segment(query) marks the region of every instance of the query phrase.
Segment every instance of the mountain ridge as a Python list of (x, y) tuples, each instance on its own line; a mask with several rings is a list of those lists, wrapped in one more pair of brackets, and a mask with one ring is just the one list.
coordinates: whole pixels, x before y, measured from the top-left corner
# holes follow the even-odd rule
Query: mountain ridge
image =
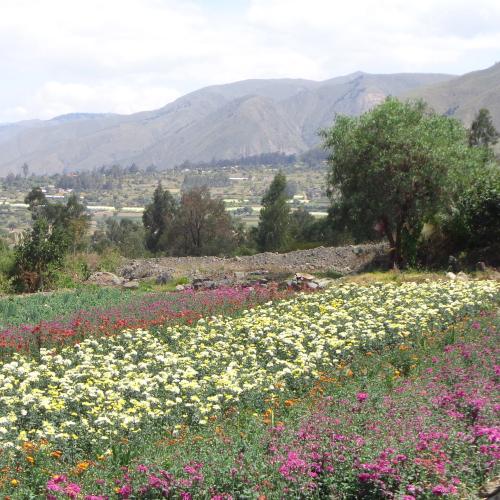
[[(301, 79), (252, 79), (206, 87), (189, 93), (158, 109), (126, 115), (107, 113), (72, 113), (47, 120), (36, 120), (0, 125), (0, 176), (12, 172), (17, 173), (24, 162), (28, 163), (31, 171), (49, 173), (90, 169), (115, 163), (123, 165), (134, 163), (143, 167), (154, 164), (163, 169), (182, 164), (185, 160), (194, 162), (236, 158), (270, 152), (299, 153), (317, 145), (319, 139), (317, 135), (318, 130), (333, 123), (336, 113), (359, 115), (382, 101), (386, 96), (407, 97), (433, 96), (437, 88), (459, 88), (465, 76), (421, 73), (372, 74), (360, 71), (321, 81)], [(496, 97), (496, 86), (491, 82), (492, 91)], [(484, 73), (476, 72), (485, 80)]]

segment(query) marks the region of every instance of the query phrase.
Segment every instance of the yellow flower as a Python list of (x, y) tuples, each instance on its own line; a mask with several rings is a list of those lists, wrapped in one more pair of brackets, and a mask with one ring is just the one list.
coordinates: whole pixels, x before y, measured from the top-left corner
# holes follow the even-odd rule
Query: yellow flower
[(13, 487), (17, 487), (19, 485), (19, 481), (16, 479), (12, 479), (11, 482), (10, 482)]

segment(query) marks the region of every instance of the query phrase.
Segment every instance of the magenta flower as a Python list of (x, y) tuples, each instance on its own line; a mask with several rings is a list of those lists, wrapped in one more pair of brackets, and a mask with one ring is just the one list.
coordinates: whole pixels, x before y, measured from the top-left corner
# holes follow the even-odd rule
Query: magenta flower
[(75, 483), (70, 483), (65, 487), (64, 491), (69, 498), (72, 499), (76, 499), (81, 491), (81, 490), (80, 486)]
[(357, 392), (356, 398), (359, 402), (363, 402), (368, 399), (368, 393), (363, 392), (359, 392), (358, 394)]

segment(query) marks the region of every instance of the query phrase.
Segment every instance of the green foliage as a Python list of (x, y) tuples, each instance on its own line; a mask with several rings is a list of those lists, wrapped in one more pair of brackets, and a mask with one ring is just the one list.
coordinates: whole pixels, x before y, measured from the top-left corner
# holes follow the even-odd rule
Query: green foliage
[(32, 219), (35, 221), (40, 218), (44, 218), (52, 226), (56, 226), (67, 234), (70, 245), (70, 249), (74, 252), (86, 248), (86, 236), (89, 228), (90, 218), (86, 213), (85, 208), (79, 201), (76, 195), (72, 194), (68, 199), (65, 205), (60, 203), (49, 203), (45, 195), (39, 187), (32, 189), (25, 199), (25, 203), (27, 203), (32, 214)]
[(237, 245), (237, 233), (233, 222), (226, 209), (223, 201), (211, 197), (209, 190), (205, 187), (200, 187), (183, 193), (181, 199), (174, 223), (174, 234), (172, 246), (170, 251), (175, 255), (183, 256), (192, 255), (198, 256), (205, 255), (231, 254)]
[(97, 252), (102, 253), (107, 249), (114, 249), (119, 252), (122, 256), (129, 258), (140, 258), (146, 255), (144, 226), (134, 221), (127, 219), (108, 218), (105, 223), (106, 225), (105, 231), (96, 231), (93, 236), (92, 246)]
[(0, 294), (5, 293), (9, 293), (11, 290), (11, 277), (14, 265), (14, 252), (9, 248), (7, 244), (4, 240), (0, 238)]
[(500, 136), (493, 123), (491, 115), (488, 109), (482, 108), (478, 112), (471, 125), (469, 133), (469, 145), (472, 147), (482, 146), (487, 148), (496, 144)]
[(119, 252), (114, 249), (110, 248), (103, 251), (97, 264), (95, 270), (98, 271), (116, 272), (118, 268), (122, 263), (123, 259)]
[(178, 205), (176, 201), (168, 190), (163, 189), (160, 181), (154, 192), (152, 202), (146, 206), (143, 216), (143, 222), (146, 233), (146, 239), (145, 241), (147, 249), (154, 253), (164, 251), (170, 246), (171, 240), (173, 222), (178, 210)]
[(287, 203), (287, 183), (285, 175), (279, 172), (274, 178), (271, 184), (262, 199), (263, 208), (261, 209), (259, 223), (256, 238), (257, 244), (260, 251), (277, 251), (285, 249), (289, 241), (290, 209)]
[(328, 180), (333, 212), (338, 211), (339, 219), (353, 234), (367, 236), (376, 232), (386, 237), (390, 245), (393, 265), (399, 266), (414, 253), (415, 242), (419, 237), (424, 221), (432, 217), (445, 202), (447, 194), (446, 186), (449, 173), (459, 165), (469, 164), (477, 156), (468, 148), (466, 131), (457, 120), (439, 115), (427, 109), (422, 102), (402, 102), (389, 97), (384, 103), (359, 117), (338, 116), (334, 126), (322, 132), (325, 147), (330, 151)]
[(35, 220), (31, 230), (26, 231), (21, 242), (15, 249), (15, 261), (14, 268), (16, 288), (21, 291), (32, 292), (39, 290), (43, 290), (46, 286), (54, 269), (60, 267), (69, 245), (68, 234), (59, 226), (50, 226), (47, 220), (43, 217), (39, 217)]
[(472, 171), (464, 171), (452, 190), (452, 199), (449, 206), (436, 218), (434, 231), (430, 236), (429, 241), (423, 243), (420, 253), (432, 263), (446, 263), (449, 254), (462, 255), (466, 263), (473, 264), (479, 260), (484, 260), (493, 265), (500, 264), (500, 167), (496, 164), (492, 163), (477, 168)]

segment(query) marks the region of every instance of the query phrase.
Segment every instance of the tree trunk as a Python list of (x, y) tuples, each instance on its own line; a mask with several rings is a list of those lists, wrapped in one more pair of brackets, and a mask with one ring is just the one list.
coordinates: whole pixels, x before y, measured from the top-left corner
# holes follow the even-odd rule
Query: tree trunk
[(398, 264), (398, 254), (397, 243), (395, 239), (388, 220), (387, 216), (382, 216), (380, 220), (383, 230), (383, 232), (386, 236), (388, 240), (390, 247), (389, 255), (390, 257), (391, 268), (397, 268)]
[(398, 222), (396, 229), (395, 245), (394, 246), (395, 249), (394, 254), (393, 268), (396, 269), (400, 269), (402, 264), (401, 248), (402, 228), (402, 224)]

